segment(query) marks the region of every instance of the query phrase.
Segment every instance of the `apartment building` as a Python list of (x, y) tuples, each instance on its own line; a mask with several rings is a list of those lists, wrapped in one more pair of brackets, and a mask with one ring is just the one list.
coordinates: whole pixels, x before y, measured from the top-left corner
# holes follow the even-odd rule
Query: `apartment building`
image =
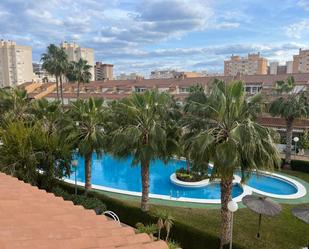
[(127, 74), (123, 73), (119, 74), (121, 75), (116, 76), (116, 80), (140, 80), (144, 79), (144, 76), (140, 74), (134, 73)]
[(224, 75), (227, 76), (234, 76), (238, 74), (245, 75), (262, 75), (267, 74), (268, 69), (267, 65), (268, 63), (267, 59), (260, 56), (260, 52), (256, 54), (248, 54), (248, 57), (243, 58), (239, 56), (236, 56), (232, 55), (230, 59), (231, 60), (228, 60), (224, 61)]
[(46, 70), (42, 69), (42, 64), (40, 63), (33, 63), (33, 80), (36, 82), (40, 82), (38, 83), (45, 82), (56, 82), (56, 80), (55, 76), (49, 74)]
[(25, 46), (17, 45), (15, 41), (10, 41), (0, 40), (0, 88), (7, 87), (14, 87), (26, 82), (32, 81), (33, 77), (32, 58), (32, 48), (29, 46)]
[(293, 56), (293, 73), (309, 73), (309, 49), (307, 50), (305, 50), (299, 49), (299, 54)]
[(111, 64), (104, 64), (101, 62), (96, 62), (95, 67), (95, 79), (96, 81), (101, 80), (113, 80), (113, 65)]
[(76, 62), (81, 58), (85, 60), (87, 60), (88, 64), (92, 66), (91, 72), (92, 74), (92, 79), (90, 80), (94, 80), (95, 79), (94, 56), (94, 50), (90, 48), (82, 48), (78, 45), (75, 43), (62, 42), (60, 45), (60, 47), (64, 48), (68, 56), (69, 61), (76, 61)]
[(167, 70), (158, 70), (152, 71), (150, 75), (150, 79), (170, 79), (175, 77), (175, 73), (176, 74), (179, 72), (175, 70), (171, 70), (169, 69)]

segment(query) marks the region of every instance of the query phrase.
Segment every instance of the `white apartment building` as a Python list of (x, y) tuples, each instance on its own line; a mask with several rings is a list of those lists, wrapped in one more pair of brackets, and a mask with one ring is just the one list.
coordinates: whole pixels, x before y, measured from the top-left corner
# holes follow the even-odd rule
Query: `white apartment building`
[(26, 82), (31, 82), (33, 78), (32, 57), (32, 48), (29, 46), (24, 46), (16, 45), (16, 42), (10, 41), (0, 40), (0, 88), (7, 87), (14, 87)]
[(92, 76), (91, 82), (92, 81), (95, 79), (95, 73), (94, 54), (94, 50), (90, 48), (82, 48), (78, 45), (74, 43), (62, 42), (60, 45), (60, 47), (64, 48), (68, 56), (68, 60), (71, 61), (76, 61), (76, 62), (81, 58), (85, 60), (87, 60), (88, 64), (92, 66), (91, 70)]

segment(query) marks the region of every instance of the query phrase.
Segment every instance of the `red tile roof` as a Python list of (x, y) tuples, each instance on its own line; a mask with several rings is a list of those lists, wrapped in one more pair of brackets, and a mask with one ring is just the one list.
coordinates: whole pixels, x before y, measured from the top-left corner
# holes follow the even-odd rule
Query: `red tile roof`
[(168, 249), (167, 245), (162, 241), (152, 242), (148, 235), (144, 234), (135, 234), (134, 229), (130, 227), (124, 227), (114, 221), (109, 220), (104, 216), (98, 216), (91, 210), (86, 210), (80, 206), (76, 206), (70, 201), (65, 201), (60, 197), (56, 197), (52, 194), (20, 181), (10, 176), (0, 173), (0, 249), (102, 249)]

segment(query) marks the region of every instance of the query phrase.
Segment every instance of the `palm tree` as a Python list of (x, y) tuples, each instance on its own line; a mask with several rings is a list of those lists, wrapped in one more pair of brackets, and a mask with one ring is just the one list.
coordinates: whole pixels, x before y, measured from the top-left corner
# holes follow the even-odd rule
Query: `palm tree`
[(238, 81), (227, 84), (225, 82), (216, 80), (212, 86), (209, 94), (202, 98), (198, 98), (199, 101), (191, 100), (187, 107), (187, 113), (191, 116), (195, 116), (191, 123), (188, 119), (185, 124), (184, 129), (187, 140), (191, 147), (190, 154), (195, 163), (203, 163), (211, 161), (215, 164), (211, 173), (222, 180), (220, 181), (221, 197), (221, 239), (220, 248), (229, 243), (230, 237), (230, 228), (231, 216), (227, 206), (232, 197), (233, 175), (237, 169), (241, 171), (243, 180), (254, 170), (265, 169), (271, 169), (280, 163), (280, 158), (270, 132), (268, 128), (263, 127), (254, 121), (256, 114), (252, 112), (252, 107), (256, 107), (260, 100), (260, 96), (254, 96), (250, 98), (245, 98), (245, 93), (243, 83)]
[(0, 109), (1, 121), (7, 118), (14, 120), (25, 119), (27, 115), (29, 100), (26, 90), (14, 88), (6, 88), (0, 90)]
[(54, 75), (56, 79), (56, 84), (57, 98), (59, 101), (59, 74), (58, 74), (56, 66), (57, 66), (57, 54), (59, 49), (56, 45), (52, 44), (50, 44), (47, 48), (46, 53), (43, 53), (41, 57), (42, 65), (42, 69), (46, 70), (49, 74)]
[(285, 119), (286, 123), (286, 144), (285, 165), (286, 169), (290, 167), (291, 160), (292, 146), (292, 136), (294, 123), (295, 119), (304, 118), (309, 116), (309, 97), (307, 92), (303, 91), (298, 91), (294, 90), (295, 83), (293, 77), (289, 77), (286, 81), (278, 81), (276, 87), (276, 91), (279, 96), (270, 104), (269, 111), (273, 116), (279, 116), (284, 119)]
[(90, 98), (87, 100), (78, 100), (71, 105), (67, 113), (70, 118), (65, 125), (63, 129), (64, 134), (66, 134), (66, 141), (67, 141), (73, 144), (73, 147), (78, 149), (78, 153), (85, 158), (85, 193), (87, 194), (91, 187), (91, 164), (92, 154), (95, 152), (99, 158), (103, 152), (103, 147), (105, 143), (105, 132), (104, 128), (105, 118), (105, 109), (103, 105), (103, 99), (98, 99)]
[(41, 60), (43, 61), (42, 68), (44, 69), (48, 72), (56, 77), (57, 98), (59, 99), (59, 81), (60, 83), (60, 95), (62, 106), (63, 104), (63, 78), (67, 70), (68, 64), (69, 66), (68, 57), (64, 49), (65, 48), (60, 48), (53, 44), (50, 44), (47, 48), (47, 49), (46, 53), (42, 54)]
[(35, 121), (39, 121), (41, 122), (44, 129), (49, 133), (55, 132), (59, 127), (60, 129), (59, 124), (61, 121), (63, 114), (60, 106), (60, 102), (58, 101), (49, 102), (48, 100), (44, 99), (40, 99), (33, 101), (30, 106), (29, 111), (33, 116)]
[(90, 70), (92, 66), (88, 64), (87, 60), (85, 60), (81, 58), (78, 62), (72, 62), (72, 74), (77, 82), (78, 86), (77, 87), (77, 99), (79, 99), (80, 91), (80, 83), (89, 83), (91, 79), (92, 75), (90, 71)]
[(142, 94), (135, 93), (131, 96), (120, 101), (112, 106), (114, 119), (114, 123), (119, 125), (112, 129), (110, 145), (109, 151), (116, 157), (124, 158), (133, 155), (132, 165), (136, 165), (140, 164), (141, 168), (142, 188), (141, 209), (145, 212), (149, 210), (149, 174), (150, 162), (156, 159), (160, 159), (167, 162), (177, 150), (178, 145), (175, 138), (175, 134), (178, 128), (170, 117), (172, 103), (172, 99), (168, 94), (155, 91), (147, 91)]

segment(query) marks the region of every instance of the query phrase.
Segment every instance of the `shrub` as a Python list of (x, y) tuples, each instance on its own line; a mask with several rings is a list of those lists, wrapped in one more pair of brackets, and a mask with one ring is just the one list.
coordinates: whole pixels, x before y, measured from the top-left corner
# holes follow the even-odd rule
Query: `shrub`
[(194, 182), (203, 180), (208, 178), (208, 174), (205, 174), (201, 172), (197, 171), (193, 171), (193, 169), (189, 174), (186, 169), (182, 168), (179, 168), (181, 169), (176, 170), (176, 175), (177, 179), (182, 181), (189, 182)]
[(309, 162), (297, 160), (292, 160), (291, 163), (291, 168), (296, 171), (300, 171), (302, 172), (309, 173)]

